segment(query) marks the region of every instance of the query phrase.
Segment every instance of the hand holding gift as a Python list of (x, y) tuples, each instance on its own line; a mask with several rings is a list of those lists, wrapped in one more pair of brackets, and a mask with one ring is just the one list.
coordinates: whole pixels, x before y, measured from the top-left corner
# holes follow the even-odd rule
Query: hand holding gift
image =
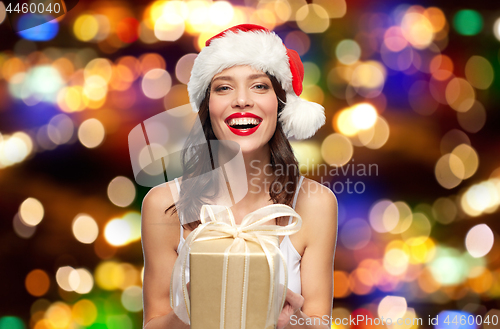
[(298, 294), (287, 288), (286, 299), (282, 310), (279, 316), (277, 324), (277, 329), (283, 329), (287, 326), (290, 321), (291, 316), (297, 312), (302, 306), (304, 302), (304, 298), (302, 295)]
[[(290, 317), (301, 305), (296, 296), (287, 292), (286, 288), (288, 279), (285, 261), (278, 244), (278, 236), (296, 233), (301, 227), (301, 218), (291, 207), (279, 204), (275, 204), (258, 209), (243, 218), (241, 225), (236, 225), (233, 214), (228, 207), (210, 205), (204, 205), (200, 212), (201, 223), (187, 238), (174, 266), (171, 285), (171, 306), (178, 317), (193, 328), (215, 329), (230, 328), (262, 329), (276, 328), (281, 313), (283, 318), (282, 323), (286, 326)], [(287, 226), (271, 225), (261, 225), (280, 216), (292, 216), (295, 220)], [(284, 289), (279, 283), (280, 266), (283, 266), (285, 276)], [(288, 301), (284, 310), (283, 306), (288, 294)], [(189, 294), (187, 287), (188, 280), (190, 284)]]

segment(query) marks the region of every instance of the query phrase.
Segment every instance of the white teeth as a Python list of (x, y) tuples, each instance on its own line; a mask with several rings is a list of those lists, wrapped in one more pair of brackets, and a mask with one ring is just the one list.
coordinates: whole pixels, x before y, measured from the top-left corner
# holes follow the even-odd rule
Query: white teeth
[(234, 118), (230, 120), (229, 120), (228, 124), (231, 126), (240, 125), (254, 124), (255, 125), (259, 124), (261, 122), (257, 119), (253, 118)]

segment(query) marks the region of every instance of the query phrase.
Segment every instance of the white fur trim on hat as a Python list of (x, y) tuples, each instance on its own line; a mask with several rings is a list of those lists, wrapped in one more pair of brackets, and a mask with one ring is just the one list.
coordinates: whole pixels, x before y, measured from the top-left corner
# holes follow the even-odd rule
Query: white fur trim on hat
[(306, 139), (312, 137), (320, 127), (324, 125), (325, 119), (324, 107), (319, 104), (302, 99), (294, 94), (287, 93), (287, 101), (284, 109), (279, 116), (279, 120), (282, 124), (283, 130), (287, 137), (294, 136), (297, 140)]
[(280, 121), (288, 138), (293, 136), (297, 139), (305, 139), (311, 137), (325, 122), (324, 108), (320, 105), (300, 99), (294, 92), (292, 84), (293, 77), (291, 72), (287, 50), (279, 36), (274, 33), (260, 30), (252, 31), (228, 31), (221, 37), (211, 40), (210, 45), (203, 48), (195, 60), (188, 85), (189, 100), (194, 104), (193, 110), (197, 112), (209, 85), (215, 75), (228, 68), (238, 65), (248, 65), (256, 69), (270, 74), (276, 77), (287, 94), (287, 99), (285, 107), (280, 115)]

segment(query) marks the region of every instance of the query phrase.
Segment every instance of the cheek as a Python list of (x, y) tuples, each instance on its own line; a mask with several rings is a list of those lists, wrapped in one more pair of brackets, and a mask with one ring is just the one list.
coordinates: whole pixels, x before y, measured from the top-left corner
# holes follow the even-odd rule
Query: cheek
[(223, 107), (220, 100), (212, 98), (209, 101), (209, 112), (212, 125), (217, 121), (221, 119), (223, 111)]
[(278, 105), (277, 100), (275, 97), (266, 102), (266, 107), (263, 107), (264, 112), (265, 110), (266, 115), (270, 121), (275, 123), (277, 121), (277, 117), (278, 109), (277, 111)]

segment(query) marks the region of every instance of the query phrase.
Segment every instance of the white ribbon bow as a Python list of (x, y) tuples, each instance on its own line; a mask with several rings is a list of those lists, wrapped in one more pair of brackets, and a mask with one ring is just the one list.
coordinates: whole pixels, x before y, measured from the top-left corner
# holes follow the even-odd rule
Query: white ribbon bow
[[(284, 266), (285, 282), (283, 293), (279, 301), (280, 311), (285, 301), (288, 278), (286, 262), (278, 244), (278, 236), (290, 235), (298, 232), (302, 224), (302, 219), (291, 207), (280, 204), (274, 204), (259, 209), (245, 216), (240, 225), (236, 225), (234, 217), (229, 207), (213, 205), (203, 205), (200, 214), (201, 224), (189, 234), (183, 247), (179, 253), (174, 268), (171, 280), (170, 302), (172, 308), (181, 320), (189, 325), (190, 313), (190, 303), (186, 283), (185, 271), (191, 245), (196, 241), (205, 241), (231, 237), (235, 240), (225, 251), (223, 272), (221, 301), (220, 328), (224, 329), (227, 274), (227, 262), (232, 248), (239, 245), (245, 252), (243, 299), (241, 319), (241, 328), (245, 329), (246, 303), (246, 297), (248, 285), (248, 265), (250, 256), (246, 241), (252, 241), (257, 243), (262, 247), (267, 259), (270, 271), (270, 282), (271, 288), (269, 292), (267, 318), (269, 322), (273, 302), (278, 296), (277, 288), (274, 284), (275, 271), (271, 251), (273, 248), (279, 255)], [(180, 270), (182, 293), (185, 308), (175, 304), (173, 296), (174, 278), (179, 276)], [(294, 216), (294, 221), (286, 226), (274, 225), (261, 225), (270, 220), (282, 216)], [(180, 314), (179, 310), (185, 310), (188, 314)], [(206, 212), (211, 220), (206, 222)]]

